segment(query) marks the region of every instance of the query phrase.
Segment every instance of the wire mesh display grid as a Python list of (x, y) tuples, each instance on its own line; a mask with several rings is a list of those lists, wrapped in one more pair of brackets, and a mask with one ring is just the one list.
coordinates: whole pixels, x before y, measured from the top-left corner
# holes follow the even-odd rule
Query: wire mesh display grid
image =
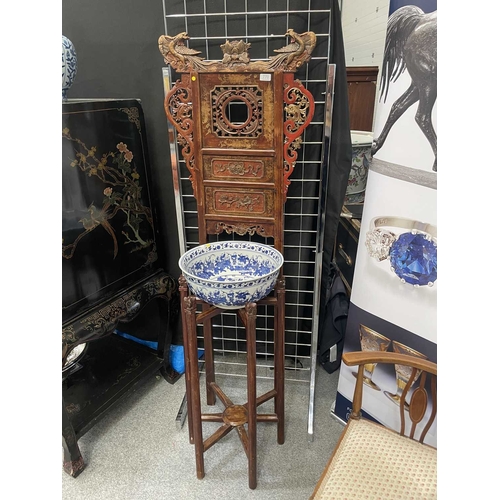
[[(250, 55), (251, 59), (266, 59), (277, 49), (289, 42), (283, 35), (289, 27), (297, 32), (314, 31), (317, 37), (317, 44), (310, 61), (298, 70), (295, 75), (312, 94), (315, 100), (315, 113), (311, 123), (302, 136), (302, 146), (292, 175), (285, 207), (284, 248), (285, 265), (283, 269), (286, 282), (285, 337), (286, 379), (313, 384), (311, 367), (316, 355), (312, 353), (313, 339), (313, 313), (315, 301), (319, 301), (314, 285), (321, 169), (325, 110), (325, 99), (328, 58), (330, 50), (330, 2), (325, 0), (178, 0), (164, 0), (165, 34), (172, 35), (185, 31), (189, 34), (188, 47), (201, 51), (206, 60), (220, 60), (222, 56), (220, 45), (227, 40), (242, 39), (251, 44)], [(216, 373), (244, 377), (246, 366), (245, 328), (239, 324), (234, 313), (226, 312), (213, 319), (213, 332)], [(174, 181), (181, 253), (198, 244), (197, 210), (188, 171), (179, 149), (171, 144), (171, 161), (179, 176)], [(273, 378), (273, 307), (259, 306), (257, 328), (258, 378)], [(180, 76), (164, 67), (165, 92)], [(272, 245), (272, 239), (251, 236), (253, 240)], [(213, 239), (242, 239), (238, 236), (224, 234)], [(201, 344), (203, 339), (201, 326), (197, 333)]]

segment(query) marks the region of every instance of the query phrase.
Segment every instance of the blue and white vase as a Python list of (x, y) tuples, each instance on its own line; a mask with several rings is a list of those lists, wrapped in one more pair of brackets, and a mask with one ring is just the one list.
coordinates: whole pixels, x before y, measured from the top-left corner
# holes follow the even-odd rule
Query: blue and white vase
[(67, 92), (73, 83), (77, 70), (77, 58), (75, 49), (73, 43), (66, 37), (62, 35), (62, 99), (65, 100), (67, 99)]

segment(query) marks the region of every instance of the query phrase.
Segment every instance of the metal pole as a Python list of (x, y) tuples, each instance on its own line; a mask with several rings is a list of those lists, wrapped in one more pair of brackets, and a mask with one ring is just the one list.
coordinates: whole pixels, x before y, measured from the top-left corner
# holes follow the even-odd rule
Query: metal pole
[[(181, 255), (187, 250), (186, 245), (182, 201), (181, 174), (179, 166), (178, 150), (177, 145), (176, 131), (172, 124), (167, 119), (167, 125), (170, 149), (170, 154), (172, 173), (175, 206), (176, 210), (176, 217), (178, 232), (180, 253)], [(165, 97), (171, 88), (171, 67), (163, 67), (162, 69), (164, 86)]]
[(320, 176), (320, 187), (317, 229), (318, 235), (316, 244), (314, 298), (312, 334), (311, 357), (310, 389), (309, 400), (308, 423), (308, 440), (313, 442), (314, 426), (314, 405), (316, 374), (316, 359), (318, 343), (319, 325), (319, 312), (321, 288), (322, 265), (325, 221), (325, 211), (327, 196), (328, 177), (330, 158), (330, 148), (331, 130), (333, 107), (334, 87), (335, 65), (330, 63), (327, 67), (327, 79), (326, 84), (324, 128), (321, 169)]

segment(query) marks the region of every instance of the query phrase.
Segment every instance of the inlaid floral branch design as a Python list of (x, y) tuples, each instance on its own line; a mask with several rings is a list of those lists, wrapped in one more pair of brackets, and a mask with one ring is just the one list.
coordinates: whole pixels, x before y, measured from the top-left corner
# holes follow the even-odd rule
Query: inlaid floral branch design
[(141, 192), (142, 188), (139, 183), (140, 176), (133, 162), (134, 155), (122, 141), (116, 145), (116, 151), (111, 151), (104, 153), (99, 157), (95, 146), (88, 148), (80, 139), (72, 137), (68, 128), (64, 128), (62, 132), (63, 138), (75, 143), (75, 158), (69, 165), (74, 168), (78, 168), (90, 177), (97, 177), (104, 185), (102, 206), (100, 208), (93, 202), (88, 208), (88, 216), (79, 220), (84, 230), (73, 242), (65, 244), (63, 239), (62, 254), (67, 260), (72, 258), (80, 240), (99, 226), (103, 227), (111, 237), (114, 249), (113, 258), (117, 256), (119, 250), (115, 230), (109, 222), (120, 212), (125, 213), (126, 219), (122, 233), (126, 240), (124, 244), (135, 244), (131, 251), (141, 250), (155, 244), (153, 239), (144, 239), (140, 230), (144, 218), (153, 229), (151, 209), (141, 203)]

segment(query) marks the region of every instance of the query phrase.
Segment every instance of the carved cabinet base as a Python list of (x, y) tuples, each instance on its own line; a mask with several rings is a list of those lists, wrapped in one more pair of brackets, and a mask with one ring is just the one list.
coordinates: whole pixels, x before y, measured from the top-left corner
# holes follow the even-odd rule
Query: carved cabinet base
[(85, 464), (77, 443), (78, 439), (94, 426), (112, 407), (158, 372), (163, 363), (155, 351), (113, 334), (99, 341), (91, 342), (87, 351), (81, 362), (82, 367), (63, 381), (63, 448), (64, 452), (63, 465), (65, 472), (75, 478), (84, 470)]
[[(74, 347), (85, 342), (88, 346), (82, 358), (78, 360), (72, 368), (63, 372), (62, 391), (62, 427), (63, 469), (71, 476), (76, 477), (83, 471), (85, 464), (78, 445), (78, 439), (97, 423), (107, 411), (156, 373), (161, 373), (169, 383), (173, 383), (181, 376), (172, 369), (169, 360), (169, 353), (172, 336), (171, 323), (176, 314), (178, 307), (177, 285), (173, 279), (165, 273), (160, 272), (119, 295), (82, 315), (63, 326), (63, 366), (68, 355)], [(164, 311), (163, 318), (166, 330), (158, 332), (158, 349), (152, 349), (133, 341), (121, 337), (113, 333), (116, 327), (131, 322), (142, 314), (151, 314), (153, 306)]]

